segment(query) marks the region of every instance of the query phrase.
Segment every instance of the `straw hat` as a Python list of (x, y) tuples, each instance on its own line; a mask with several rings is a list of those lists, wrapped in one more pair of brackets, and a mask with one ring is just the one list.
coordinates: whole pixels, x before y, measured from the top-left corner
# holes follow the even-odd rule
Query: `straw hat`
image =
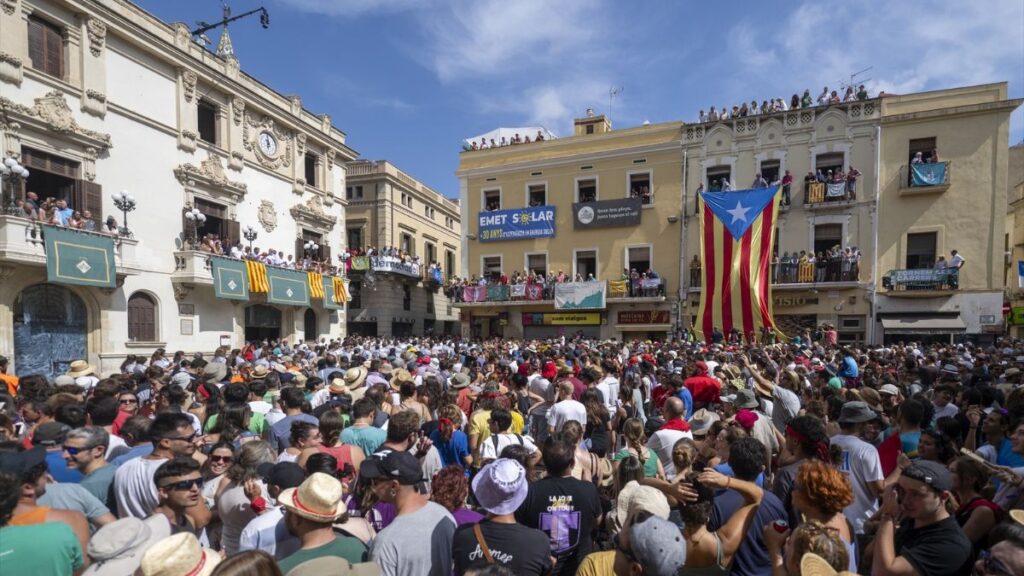
[(349, 389), (346, 385), (344, 380), (340, 378), (334, 378), (329, 385), (329, 392), (332, 394), (345, 394), (349, 393)]
[(253, 378), (264, 378), (270, 373), (267, 367), (263, 365), (256, 365), (253, 369), (251, 374)]
[(167, 538), (171, 534), (170, 524), (165, 516), (158, 514), (143, 520), (132, 517), (128, 517), (117, 520), (102, 527), (92, 537), (88, 546), (88, 554), (93, 562), (82, 576), (120, 576), (134, 573), (139, 566), (142, 554), (156, 543)]
[(1009, 511), (1008, 513), (1011, 519), (1020, 524), (1024, 525), (1024, 510), (1018, 509)]
[(452, 376), (449, 381), (451, 388), (456, 390), (468, 387), (470, 384), (470, 380), (468, 375), (461, 373), (457, 373)]
[(348, 507), (342, 500), (343, 492), (342, 484), (336, 479), (326, 474), (318, 472), (308, 477), (298, 488), (291, 488), (284, 491), (280, 494), (278, 501), (289, 512), (317, 522), (327, 523), (332, 522), (345, 513)]
[(344, 381), (349, 388), (358, 388), (362, 386), (367, 376), (368, 372), (367, 368), (363, 366), (356, 366), (358, 367), (349, 368), (344, 375)]
[(202, 547), (194, 534), (184, 532), (172, 535), (156, 543), (146, 551), (142, 557), (140, 569), (143, 576), (179, 576), (183, 575), (198, 576), (209, 576), (221, 561), (221, 556), (216, 551)]
[(855, 574), (847, 571), (838, 572), (823, 558), (813, 553), (808, 552), (801, 558), (800, 565), (801, 574), (804, 576), (855, 576)]
[(391, 387), (397, 390), (399, 389), (402, 382), (413, 381), (414, 379), (410, 372), (404, 368), (394, 369), (390, 383)]
[(76, 360), (71, 363), (67, 375), (73, 378), (77, 378), (95, 373), (95, 368), (85, 360)]

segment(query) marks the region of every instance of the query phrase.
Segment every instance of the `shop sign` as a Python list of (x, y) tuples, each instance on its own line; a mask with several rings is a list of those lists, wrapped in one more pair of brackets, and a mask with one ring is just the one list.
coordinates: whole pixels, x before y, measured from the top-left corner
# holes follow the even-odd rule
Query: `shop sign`
[(817, 305), (819, 301), (818, 297), (777, 297), (773, 299), (773, 307), (791, 307), (809, 305)]
[(670, 314), (668, 310), (629, 310), (618, 312), (617, 323), (621, 325), (648, 324), (666, 324), (670, 323)]
[(582, 313), (522, 313), (522, 321), (524, 326), (535, 326), (544, 325), (555, 326), (578, 325), (601, 325), (601, 313), (597, 312), (584, 312)]

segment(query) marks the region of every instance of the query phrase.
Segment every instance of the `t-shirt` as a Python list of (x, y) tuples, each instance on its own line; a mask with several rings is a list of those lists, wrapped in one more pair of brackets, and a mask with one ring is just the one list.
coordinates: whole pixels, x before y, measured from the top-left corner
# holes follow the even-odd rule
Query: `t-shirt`
[[(658, 457), (656, 453), (649, 448), (645, 448), (647, 458), (644, 462), (643, 468), (645, 478), (657, 477), (658, 461)], [(626, 448), (623, 448), (614, 454), (611, 458), (612, 462), (617, 462), (635, 455)]]
[(692, 432), (678, 430), (665, 429), (657, 431), (651, 435), (646, 446), (655, 452), (661, 462), (667, 478), (670, 480), (674, 479), (676, 472), (672, 458), (672, 450), (676, 442), (681, 439), (687, 438), (692, 439), (693, 437)]
[[(747, 532), (734, 557), (730, 572), (734, 576), (771, 576), (772, 572), (769, 555), (763, 540), (763, 530), (766, 525), (777, 520), (786, 520), (788, 515), (783, 503), (771, 491), (766, 491)], [(708, 531), (716, 531), (745, 504), (743, 496), (734, 490), (730, 489), (715, 496), (713, 510), (707, 527)]]
[(370, 558), (380, 566), (382, 576), (447, 576), (451, 574), (451, 560), (452, 540), (456, 526), (455, 520), (445, 508), (429, 500), (423, 507), (412, 513), (398, 516), (373, 539)]
[(153, 449), (153, 445), (146, 441), (145, 443), (132, 447), (125, 453), (109, 461), (114, 467), (119, 467), (130, 460), (146, 456), (152, 453)]
[(525, 447), (529, 454), (534, 454), (538, 448), (529, 436), (506, 433), (493, 435), (485, 442), (480, 445), (480, 460), (497, 459), (504, 448), (510, 445), (521, 445)]
[(37, 499), (37, 505), (80, 512), (91, 522), (105, 515), (110, 514), (112, 510), (87, 490), (78, 484), (47, 484), (45, 493)]
[(50, 522), (23, 526), (7, 526), (0, 529), (0, 567), (5, 574), (70, 576), (83, 565), (84, 561), (81, 545), (69, 525), (61, 522)]
[(109, 464), (96, 470), (85, 476), (79, 484), (85, 489), (94, 495), (110, 509), (117, 510), (116, 499), (114, 493), (114, 477), (118, 467)]
[[(495, 563), (507, 566), (516, 575), (531, 575), (540, 576), (547, 573), (551, 567), (547, 536), (544, 532), (518, 524), (497, 523), (490, 520), (483, 520), (479, 524), (483, 539)], [(488, 564), (474, 532), (475, 525), (466, 525), (458, 528), (454, 534), (452, 550), (456, 574), (464, 574), (468, 568), (482, 567)]]
[(141, 519), (149, 517), (159, 502), (159, 495), (154, 480), (155, 470), (168, 459), (160, 459), (136, 458), (125, 463), (117, 469), (114, 479), (115, 495), (118, 511), (118, 517), (132, 516)]
[(920, 576), (952, 576), (971, 573), (970, 566), (972, 558), (972, 544), (954, 518), (949, 517), (943, 520), (918, 529), (914, 528), (912, 519), (905, 520), (896, 531), (894, 541), (897, 556), (901, 556), (911, 564)]
[(806, 461), (802, 460), (778, 469), (775, 475), (772, 488), (772, 492), (783, 501), (786, 509), (790, 511), (789, 522), (790, 526), (795, 526), (799, 523), (800, 515), (794, 508), (792, 504), (792, 490), (795, 483), (795, 477), (799, 469)]
[(557, 562), (552, 571), (552, 576), (575, 574), (578, 565), (592, 549), (591, 533), (595, 522), (602, 510), (596, 486), (590, 482), (586, 482), (570, 477), (549, 477), (530, 484), (526, 499), (515, 512), (517, 521), (527, 527), (539, 529), (547, 535), (550, 554), (556, 557)]
[[(291, 426), (293, 422), (298, 421), (319, 425), (319, 421), (314, 416), (303, 413), (295, 415), (287, 416), (270, 427), (269, 443), (279, 452), (287, 449), (290, 445)], [(251, 424), (250, 419), (250, 430), (256, 432)], [(253, 418), (257, 415), (253, 413)]]
[(610, 576), (614, 574), (614, 566), (616, 553), (614, 549), (609, 551), (595, 552), (588, 555), (581, 563), (576, 573), (576, 576)]
[(549, 427), (553, 427), (555, 431), (559, 431), (566, 421), (574, 420), (578, 422), (585, 428), (587, 420), (586, 408), (583, 404), (575, 400), (567, 399), (554, 404), (547, 414), (547, 422)]
[(777, 385), (772, 390), (773, 407), (771, 415), (773, 424), (780, 432), (784, 431), (786, 426), (793, 418), (797, 416), (801, 408), (801, 401), (799, 396), (790, 390)]
[(341, 440), (346, 444), (351, 444), (360, 447), (366, 455), (376, 452), (385, 441), (387, 435), (385, 431), (374, 426), (359, 427), (351, 426), (343, 430), (341, 434)]
[(300, 564), (307, 561), (323, 557), (339, 557), (348, 560), (352, 565), (365, 561), (367, 556), (367, 548), (358, 538), (341, 536), (336, 534), (334, 540), (326, 544), (310, 549), (300, 549), (282, 560), (277, 561), (282, 573), (286, 574)]
[(864, 534), (863, 524), (874, 514), (878, 507), (876, 494), (869, 484), (884, 480), (878, 451), (875, 447), (854, 436), (846, 435), (836, 435), (831, 440), (832, 446), (839, 446), (842, 450), (839, 469), (847, 475), (852, 485), (854, 496), (854, 502), (844, 509), (844, 514), (854, 527), (855, 533)]
[(443, 439), (439, 430), (435, 430), (430, 436), (430, 440), (437, 449), (444, 466), (455, 464), (465, 467), (464, 457), (469, 455), (468, 436), (460, 430), (454, 430), (450, 439), (447, 440)]

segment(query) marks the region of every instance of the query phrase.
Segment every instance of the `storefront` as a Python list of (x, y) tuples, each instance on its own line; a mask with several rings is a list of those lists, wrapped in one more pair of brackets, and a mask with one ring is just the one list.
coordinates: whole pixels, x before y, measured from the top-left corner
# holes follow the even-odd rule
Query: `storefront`
[(632, 308), (625, 310), (619, 310), (614, 314), (615, 322), (614, 327), (624, 341), (635, 340), (663, 340), (672, 332), (671, 312), (667, 309), (637, 309)]

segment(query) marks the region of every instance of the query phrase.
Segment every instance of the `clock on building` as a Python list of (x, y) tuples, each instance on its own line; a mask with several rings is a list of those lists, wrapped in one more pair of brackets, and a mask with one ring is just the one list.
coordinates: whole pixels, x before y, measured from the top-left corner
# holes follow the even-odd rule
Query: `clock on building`
[(268, 131), (261, 131), (258, 136), (258, 142), (260, 150), (269, 157), (275, 157), (278, 150), (278, 144), (276, 138)]

